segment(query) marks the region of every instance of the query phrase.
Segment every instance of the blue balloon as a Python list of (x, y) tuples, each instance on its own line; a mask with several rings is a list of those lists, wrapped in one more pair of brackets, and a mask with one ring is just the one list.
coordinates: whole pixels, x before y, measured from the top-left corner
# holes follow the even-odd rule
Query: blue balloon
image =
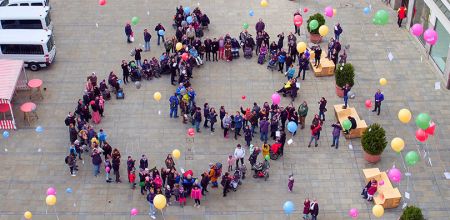
[(250, 10), (249, 13), (250, 16), (254, 16), (254, 11), (252, 10)]
[(8, 139), (10, 135), (8, 131), (4, 131), (3, 134), (3, 138), (7, 139), (7, 137)]
[(122, 83), (122, 80), (120, 78), (118, 81), (119, 85), (123, 84)]
[(369, 7), (365, 7), (363, 11), (365, 15), (366, 14), (369, 14), (370, 12), (370, 8)]
[(66, 189), (66, 193), (72, 193), (73, 191), (70, 187)]
[(291, 122), (288, 123), (287, 127), (289, 131), (289, 132), (293, 133), (296, 132), (297, 128), (297, 124), (296, 123), (291, 121)]
[(184, 14), (186, 15), (190, 14), (190, 8), (189, 7), (185, 7), (184, 10)]
[(165, 35), (165, 31), (163, 30), (159, 30), (158, 33), (160, 36), (164, 36)]
[(295, 209), (295, 207), (294, 203), (290, 201), (286, 201), (283, 206), (283, 209), (286, 215), (287, 213), (288, 215), (293, 213)]
[(35, 130), (37, 133), (42, 133), (44, 130), (45, 129), (41, 126), (37, 126)]
[(193, 22), (193, 18), (190, 16), (189, 15), (186, 19), (187, 23), (190, 24)]

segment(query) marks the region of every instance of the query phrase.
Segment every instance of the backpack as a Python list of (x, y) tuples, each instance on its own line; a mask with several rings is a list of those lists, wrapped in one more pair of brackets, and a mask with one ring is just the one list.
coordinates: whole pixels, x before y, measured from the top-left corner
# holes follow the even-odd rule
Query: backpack
[(65, 159), (65, 163), (68, 164), (69, 160), (69, 156), (66, 156)]

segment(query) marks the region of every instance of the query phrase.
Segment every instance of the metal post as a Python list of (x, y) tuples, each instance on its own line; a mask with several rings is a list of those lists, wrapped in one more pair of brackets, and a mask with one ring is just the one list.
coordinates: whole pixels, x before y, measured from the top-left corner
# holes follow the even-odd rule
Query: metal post
[(406, 28), (408, 29), (410, 28), (412, 24), (413, 14), (414, 10), (415, 0), (409, 0), (409, 2), (407, 8), (407, 19)]
[(14, 116), (13, 111), (12, 109), (10, 100), (7, 100), (10, 110), (12, 118), (14, 130), (17, 128), (16, 125)]

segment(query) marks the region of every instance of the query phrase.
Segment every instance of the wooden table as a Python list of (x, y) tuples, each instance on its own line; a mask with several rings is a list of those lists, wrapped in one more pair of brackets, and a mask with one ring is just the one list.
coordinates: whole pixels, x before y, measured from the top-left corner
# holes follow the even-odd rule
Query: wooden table
[(35, 104), (32, 102), (28, 102), (21, 105), (20, 109), (24, 114), (24, 121), (28, 122), (29, 126), (30, 125), (32, 124), (30, 122), (34, 119), (38, 119), (38, 116), (36, 112), (36, 104)]
[(41, 91), (41, 87), (43, 83), (42, 80), (38, 79), (33, 79), (28, 82), (28, 85), (31, 91), (30, 92), (30, 99), (35, 95), (36, 95), (42, 99), (43, 99), (43, 96)]

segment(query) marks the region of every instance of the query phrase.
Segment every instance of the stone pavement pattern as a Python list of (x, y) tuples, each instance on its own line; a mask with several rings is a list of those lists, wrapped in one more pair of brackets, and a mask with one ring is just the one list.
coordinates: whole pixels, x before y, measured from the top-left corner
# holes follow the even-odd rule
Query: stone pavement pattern
[[(68, 133), (63, 121), (68, 111), (73, 111), (77, 99), (81, 97), (86, 75), (94, 71), (102, 80), (111, 69), (120, 75), (120, 60), (130, 58), (129, 51), (143, 41), (142, 32), (145, 27), (152, 31), (152, 52), (142, 54), (145, 59), (162, 53), (162, 47), (157, 47), (154, 27), (159, 21), (167, 28), (166, 37), (175, 33), (170, 26), (175, 7), (179, 5), (180, 1), (109, 1), (106, 7), (99, 7), (95, 1), (52, 1), (52, 16), (55, 26), (57, 53), (56, 61), (52, 67), (29, 75), (44, 79), (45, 99), (38, 102), (39, 124), (47, 130), (41, 136), (37, 136), (33, 127), (23, 127), (24, 123), (19, 119), (20, 130), (12, 132), (9, 140), (0, 142), (9, 152), (1, 152), (0, 195), (0, 219), (19, 219), (25, 210), (33, 211), (34, 219), (52, 219), (52, 208), (46, 216), (45, 191), (49, 186), (56, 186), (58, 202), (56, 206), (60, 219), (130, 219), (129, 211), (134, 206), (142, 213), (132, 219), (148, 219), (148, 207), (144, 197), (137, 191), (130, 190), (128, 184), (106, 184), (103, 177), (93, 178), (89, 157), (81, 167), (77, 177), (71, 177), (64, 162), (68, 143)], [(405, 152), (419, 148), (428, 150), (432, 160), (432, 166), (422, 161), (410, 170), (412, 176), (408, 185), (405, 177), (399, 187), (402, 192), (409, 190), (412, 200), (402, 200), (422, 208), (427, 219), (449, 219), (450, 183), (443, 176), (444, 168), (449, 166), (450, 153), (447, 147), (450, 143), (449, 132), (450, 105), (448, 91), (433, 89), (434, 81), (443, 81), (419, 50), (419, 46), (406, 30), (396, 28), (394, 11), (390, 10), (392, 23), (381, 27), (371, 25), (371, 16), (363, 15), (362, 10), (368, 3), (362, 0), (355, 1), (307, 0), (301, 4), (311, 9), (303, 19), (331, 4), (337, 11), (337, 16), (326, 21), (331, 30), (338, 20), (345, 30), (342, 36), (343, 45), (350, 44), (349, 60), (356, 68), (356, 84), (353, 89), (358, 96), (349, 104), (356, 107), (361, 117), (370, 123), (380, 122), (386, 130), (389, 139), (398, 136), (407, 141)], [(317, 198), (320, 205), (319, 219), (348, 219), (347, 213), (350, 208), (359, 208), (361, 219), (373, 219), (371, 212), (372, 204), (362, 200), (359, 193), (363, 185), (362, 168), (379, 167), (383, 170), (389, 169), (394, 163), (405, 173), (401, 158), (388, 147), (382, 155), (382, 161), (374, 166), (364, 161), (359, 139), (352, 141), (353, 151), (347, 147), (349, 143), (342, 138), (338, 150), (329, 147), (331, 140), (331, 124), (335, 119), (331, 110), (326, 113), (327, 117), (318, 148), (306, 148), (311, 133), (306, 129), (298, 132), (292, 145), (286, 147), (286, 155), (281, 159), (271, 162), (270, 179), (266, 182), (248, 177), (238, 191), (223, 199), (219, 190), (212, 190), (205, 198), (200, 209), (194, 209), (190, 200), (186, 208), (172, 207), (166, 208), (165, 219), (288, 219), (282, 212), (282, 204), (287, 200), (295, 201), (296, 207), (294, 218), (299, 218), (304, 197)], [(112, 145), (120, 149), (124, 158), (129, 154), (138, 159), (143, 152), (149, 157), (151, 166), (162, 167), (165, 156), (175, 148), (179, 148), (185, 157), (176, 162), (178, 166), (191, 169), (197, 174), (206, 169), (209, 162), (218, 160), (224, 162), (237, 143), (243, 144), (243, 140), (223, 140), (220, 129), (213, 135), (205, 130), (195, 138), (195, 142), (188, 142), (185, 137), (187, 126), (168, 118), (168, 98), (175, 88), (169, 85), (168, 76), (159, 79), (143, 82), (140, 91), (132, 85), (125, 86), (126, 99), (107, 101), (105, 117), (97, 128), (104, 128)], [(249, 106), (255, 101), (262, 104), (285, 81), (281, 73), (267, 71), (264, 66), (257, 65), (255, 56), (252, 60), (238, 59), (231, 62), (207, 63), (199, 69), (194, 70), (193, 84), (198, 94), (198, 103), (208, 102), (218, 109), (222, 104), (230, 111)], [(261, 8), (258, 1), (216, 0), (212, 1), (200, 0), (201, 9), (208, 14), (212, 23), (205, 36), (217, 37), (228, 32), (237, 37), (243, 22), (249, 22), (252, 36), (257, 18), (263, 18), (273, 41), (278, 33), (292, 31), (292, 14), (300, 3), (289, 1), (270, 1), (266, 9)], [(310, 112), (306, 121), (309, 125), (313, 114), (318, 112), (317, 102), (322, 95), (328, 99), (329, 107), (343, 101), (335, 95), (334, 78), (314, 78), (309, 71), (307, 79), (303, 82), (295, 106), (305, 100), (310, 104)], [(437, 134), (430, 138), (427, 146), (418, 145), (414, 138), (414, 122), (404, 126), (396, 119), (397, 111), (402, 108), (409, 108), (415, 116), (420, 112), (428, 112), (437, 124)], [(378, 87), (379, 77), (385, 77), (389, 84), (381, 89), (386, 97), (379, 118), (364, 108), (364, 100), (371, 98)], [(134, 45), (126, 44), (122, 26), (134, 16), (139, 16), (142, 21), (133, 29), (137, 36)], [(383, 219), (397, 219), (401, 212), (401, 207), (385, 212)], [(287, 193), (287, 176), (293, 172), (295, 178), (294, 193)], [(153, 101), (152, 96), (158, 90), (164, 95), (160, 103)], [(182, 1), (184, 6), (196, 7), (197, 1)], [(126, 180), (125, 173), (125, 159), (122, 164), (122, 180)], [(374, 10), (387, 8), (374, 1)], [(395, 59), (390, 63), (386, 56), (390, 50)], [(74, 191), (71, 195), (63, 192), (70, 186)], [(23, 102), (20, 92), (15, 106)], [(250, 9), (255, 11), (255, 17), (247, 16)], [(282, 99), (283, 106), (289, 104), (288, 99)], [(242, 95), (248, 96), (246, 101), (240, 100)], [(306, 41), (305, 34), (300, 39)], [(261, 145), (258, 139), (254, 144)]]

